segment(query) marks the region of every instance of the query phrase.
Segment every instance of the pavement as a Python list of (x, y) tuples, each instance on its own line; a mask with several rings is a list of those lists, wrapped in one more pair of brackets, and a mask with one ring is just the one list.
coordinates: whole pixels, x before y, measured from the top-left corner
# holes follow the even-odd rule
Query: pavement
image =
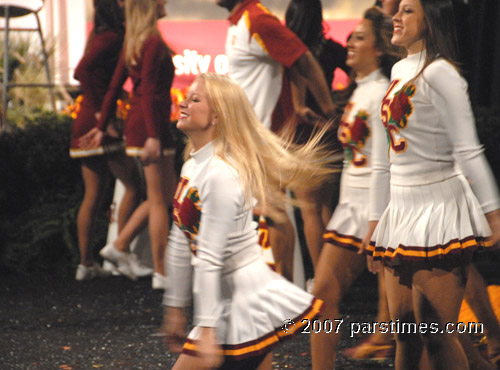
[[(74, 280), (73, 274), (63, 274), (35, 273), (30, 275), (15, 273), (0, 272), (0, 370), (28, 369), (33, 370), (104, 369), (171, 369), (178, 355), (169, 352), (158, 333), (162, 318), (161, 291), (152, 291), (150, 277), (134, 282), (122, 277), (112, 277), (80, 282)], [(345, 299), (341, 308), (344, 329), (348, 329), (350, 321), (356, 322), (373, 320), (376, 313), (376, 279), (366, 272), (358, 281)], [(294, 338), (276, 347), (273, 353), (273, 369), (311, 369), (311, 363), (308, 334), (297, 334)], [(393, 369), (392, 361), (381, 362), (351, 361), (339, 355), (337, 359), (336, 369)], [(348, 330), (343, 330), (340, 349), (354, 345), (356, 338), (351, 338)]]

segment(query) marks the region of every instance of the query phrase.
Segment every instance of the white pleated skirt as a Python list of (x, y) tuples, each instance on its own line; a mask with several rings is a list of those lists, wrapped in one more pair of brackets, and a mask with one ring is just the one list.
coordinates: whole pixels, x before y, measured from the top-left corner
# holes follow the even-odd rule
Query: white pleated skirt
[(356, 251), (360, 248), (362, 239), (364, 238), (368, 230), (369, 196), (369, 188), (355, 188), (344, 184), (341, 188), (339, 202), (329, 222), (323, 235), (323, 241), (338, 247), (346, 248), (350, 250)]
[(441, 260), (448, 257), (458, 257), (469, 254), (483, 247), (490, 247), (491, 243), (486, 239), (492, 234), (482, 210), (467, 181), (462, 174), (440, 182), (418, 186), (401, 186), (391, 185), (391, 201), (382, 216), (372, 237), (369, 253), (377, 259), (382, 259), (389, 265), (397, 265), (403, 260), (424, 261)]
[[(307, 320), (313, 320), (319, 313), (323, 303), (311, 295), (273, 271), (261, 258), (222, 276), (222, 288), (221, 292), (224, 306), (222, 314), (216, 325), (216, 332), (225, 356), (233, 360), (245, 359), (267, 353), (279, 342), (299, 332), (303, 326), (307, 324)], [(190, 333), (183, 349), (183, 353), (190, 355), (197, 355), (198, 349), (199, 327), (195, 326)], [(294, 327), (291, 322), (285, 320), (292, 320), (296, 330), (290, 330)], [(285, 330), (282, 329), (285, 322), (287, 323)]]

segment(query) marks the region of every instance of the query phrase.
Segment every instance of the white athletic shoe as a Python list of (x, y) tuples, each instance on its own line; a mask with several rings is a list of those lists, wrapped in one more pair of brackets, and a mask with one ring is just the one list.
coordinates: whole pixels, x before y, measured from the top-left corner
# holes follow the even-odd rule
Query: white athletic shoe
[(147, 266), (141, 262), (135, 253), (130, 253), (130, 256), (129, 263), (132, 270), (135, 275), (140, 278), (149, 276), (153, 275), (154, 269), (150, 267)]
[(155, 272), (153, 275), (152, 280), (152, 289), (157, 290), (167, 290), (168, 280), (167, 276), (162, 275), (159, 273)]
[(119, 276), (120, 274), (117, 270), (115, 265), (109, 261), (108, 260), (104, 260), (102, 265), (102, 269), (106, 271), (107, 271), (114, 276)]
[(116, 248), (113, 244), (109, 244), (103, 247), (99, 253), (103, 258), (111, 262), (116, 265), (116, 268), (119, 273), (126, 276), (130, 279), (136, 281), (137, 277), (133, 271), (131, 265), (130, 261), (132, 257), (131, 253), (126, 252), (122, 252), (116, 249)]
[(103, 270), (100, 265), (95, 262), (90, 266), (85, 266), (81, 264), (78, 265), (77, 270), (75, 275), (75, 279), (79, 281), (90, 280), (91, 280), (97, 277), (104, 277), (112, 275), (107, 271)]

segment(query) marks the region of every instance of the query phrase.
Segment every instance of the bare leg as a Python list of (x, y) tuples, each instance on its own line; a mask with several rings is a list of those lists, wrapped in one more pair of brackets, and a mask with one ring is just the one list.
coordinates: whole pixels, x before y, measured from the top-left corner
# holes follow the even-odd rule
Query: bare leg
[(127, 156), (124, 154), (118, 154), (108, 157), (108, 165), (113, 175), (123, 183), (125, 191), (119, 206), (118, 215), (118, 233), (120, 233), (134, 210), (137, 206), (140, 197), (141, 185), (139, 168), (135, 160), (131, 157)]
[(293, 282), (293, 267), (294, 245), (294, 231), (292, 223), (286, 214), (284, 221), (279, 223), (275, 222), (272, 226), (268, 224), (269, 240), (277, 272), (287, 279)]
[(148, 200), (145, 200), (136, 208), (134, 212), (128, 220), (128, 221), (119, 233), (117, 239), (113, 243), (116, 249), (123, 252), (130, 252), (130, 245), (133, 240), (147, 225), (149, 214), (150, 209)]
[(81, 264), (85, 266), (90, 266), (93, 261), (93, 257), (92, 252), (89, 247), (94, 232), (96, 216), (102, 195), (102, 191), (107, 173), (105, 163), (101, 158), (90, 158), (83, 163), (81, 167), (83, 180), (85, 188), (84, 196), (78, 214), (77, 218), (78, 238)]
[(487, 291), (487, 285), (483, 278), (475, 266), (471, 264), (465, 292), (465, 299), (475, 314), (478, 319), (484, 326), (488, 340), (488, 355), (500, 354), (500, 325), (493, 310)]
[(458, 337), (461, 345), (467, 358), (469, 365), (471, 370), (494, 370), (493, 366), (487, 361), (481, 355), (474, 346), (469, 334), (467, 333), (462, 333), (458, 335)]
[[(412, 289), (406, 285), (400, 284), (399, 276), (396, 276), (394, 270), (385, 268), (384, 273), (389, 309), (392, 323), (405, 322), (414, 323), (416, 322), (413, 310), (412, 293)], [(422, 341), (418, 333), (400, 333), (395, 333), (396, 346), (395, 367), (396, 370), (404, 370), (419, 369), (419, 363), (421, 358), (423, 345)]]
[[(313, 288), (313, 295), (325, 302), (324, 308), (321, 314), (321, 319), (330, 319), (334, 325), (339, 322), (334, 319), (340, 319), (339, 305), (344, 295), (366, 267), (366, 257), (349, 250), (342, 248), (336, 247), (330, 244), (325, 244), (321, 253), (315, 275), (315, 282)], [(330, 333), (321, 332), (317, 333), (311, 333), (311, 352), (313, 369), (322, 370), (334, 369), (337, 347), (340, 340), (340, 331)]]
[[(457, 323), (460, 308), (464, 295), (468, 272), (468, 267), (459, 266), (448, 270), (435, 268), (429, 269), (419, 269), (414, 273), (412, 290), (416, 318), (418, 323), (438, 323), (440, 328), (446, 330), (448, 323)], [(459, 341), (457, 332), (449, 333), (440, 331), (436, 333), (423, 333), (422, 337), (426, 347), (432, 369), (448, 369), (465, 370), (469, 369), (466, 356)], [(442, 294), (445, 287), (447, 294)]]
[[(389, 306), (388, 308), (386, 287), (384, 274), (384, 270), (383, 270), (377, 274), (378, 282), (378, 309), (376, 322), (383, 323), (388, 323), (390, 320)], [(393, 338), (392, 334), (388, 333), (383, 333), (378, 330), (370, 337), (370, 343), (381, 344), (385, 344), (390, 343)]]
[(175, 187), (176, 178), (175, 174), (173, 156), (160, 157), (162, 158), (157, 162), (144, 167), (149, 205), (149, 226), (154, 268), (155, 272), (165, 275), (165, 251), (168, 237), (169, 227), (168, 206), (173, 196)]
[(257, 370), (271, 370), (272, 368), (272, 352), (269, 352), (262, 361)]
[(295, 194), (299, 202), (303, 223), (304, 234), (308, 250), (310, 255), (314, 270), (316, 269), (317, 264), (321, 250), (322, 244), (323, 244), (322, 237), (325, 226), (323, 223), (321, 211), (322, 211), (321, 206), (317, 200), (315, 192), (300, 192), (296, 191)]
[(332, 213), (333, 193), (331, 188), (335, 188), (335, 181), (338, 181), (338, 177), (336, 173), (333, 178), (320, 188), (312, 191), (294, 191), (294, 192), (299, 203), (302, 217), (304, 234), (308, 249), (314, 269), (315, 269), (321, 252), (321, 248), (323, 244), (323, 233)]

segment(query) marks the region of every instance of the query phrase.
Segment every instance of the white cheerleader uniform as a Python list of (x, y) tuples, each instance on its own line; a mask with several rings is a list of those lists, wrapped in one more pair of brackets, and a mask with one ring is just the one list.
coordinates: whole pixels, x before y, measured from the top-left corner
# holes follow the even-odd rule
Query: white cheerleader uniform
[[(390, 144), (390, 167), (385, 153), (375, 153), (374, 158), (373, 192), (375, 197), (390, 187), (390, 201), (375, 230), (369, 250), (376, 259), (384, 259), (387, 264), (396, 265), (405, 260), (428, 262), (453, 257), (468, 256), (478, 248), (492, 246), (487, 239), (491, 232), (484, 214), (500, 208), (499, 195), (492, 173), (483, 154), (483, 149), (477, 138), (474, 118), (467, 92), (467, 83), (450, 63), (442, 59), (432, 62), (416, 80), (411, 80), (422, 70), (425, 59), (425, 51), (408, 57), (395, 64), (392, 71), (392, 80), (381, 107), (382, 118)], [(390, 185), (387, 179), (390, 170)]]
[(225, 356), (232, 360), (243, 359), (264, 354), (282, 339), (293, 333), (281, 330), (285, 320), (294, 320), (295, 331), (318, 315), (323, 303), (274, 272), (261, 258), (262, 249), (257, 240), (256, 224), (253, 220), (252, 205), (246, 201), (238, 175), (235, 169), (215, 155), (213, 142), (191, 154), (191, 158), (184, 164), (174, 201), (174, 224), (170, 233), (167, 256), (167, 273), (172, 282), (164, 295), (164, 305), (174, 307), (187, 307), (194, 300), (194, 327), (185, 343), (183, 352), (193, 356), (198, 352), (196, 341), (199, 337), (199, 327), (214, 327)]
[[(369, 190), (372, 171), (372, 149), (374, 145), (381, 145), (387, 148), (384, 129), (380, 117), (380, 105), (389, 85), (389, 80), (382, 74), (380, 70), (376, 70), (364, 78), (356, 80), (357, 85), (349, 102), (346, 106), (339, 128), (338, 137), (343, 146), (345, 157), (341, 180), (341, 186), (339, 203), (327, 226), (322, 240), (333, 245), (357, 251), (361, 244), (361, 241), (368, 231), (369, 207)], [(386, 193), (381, 195), (376, 202), (379, 206), (374, 212), (380, 216), (387, 204), (388, 188)]]

